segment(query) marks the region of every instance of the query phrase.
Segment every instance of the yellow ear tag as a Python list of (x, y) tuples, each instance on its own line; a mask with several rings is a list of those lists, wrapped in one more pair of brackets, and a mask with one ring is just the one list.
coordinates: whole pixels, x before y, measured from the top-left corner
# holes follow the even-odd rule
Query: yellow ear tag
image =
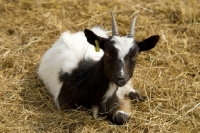
[(100, 51), (99, 42), (98, 40), (95, 40), (95, 45), (96, 43), (95, 50), (97, 52), (99, 52)]

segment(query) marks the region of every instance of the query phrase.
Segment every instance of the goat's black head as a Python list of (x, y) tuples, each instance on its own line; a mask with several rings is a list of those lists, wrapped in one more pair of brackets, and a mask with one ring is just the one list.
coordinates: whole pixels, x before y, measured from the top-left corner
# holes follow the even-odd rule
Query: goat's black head
[(108, 78), (113, 82), (119, 86), (121, 86), (125, 85), (132, 76), (133, 74), (134, 67), (136, 62), (136, 58), (139, 52), (149, 50), (155, 47), (159, 39), (159, 35), (155, 35), (148, 38), (140, 42), (135, 41), (133, 37), (134, 33), (134, 29), (137, 16), (135, 18), (132, 23), (128, 36), (123, 37), (119, 37), (115, 19), (113, 13), (112, 14), (112, 37), (108, 38), (103, 38), (99, 36), (98, 36), (90, 30), (86, 29), (84, 31), (86, 37), (88, 42), (93, 45), (96, 46), (95, 42), (98, 41), (100, 47), (104, 52), (103, 61), (104, 59), (104, 71)]

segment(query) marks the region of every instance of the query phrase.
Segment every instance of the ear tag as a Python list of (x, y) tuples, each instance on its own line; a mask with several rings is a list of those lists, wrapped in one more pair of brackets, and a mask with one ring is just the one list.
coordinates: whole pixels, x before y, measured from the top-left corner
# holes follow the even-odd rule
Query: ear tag
[(99, 52), (100, 51), (99, 42), (98, 40), (95, 40), (95, 45), (96, 43), (95, 50), (97, 52)]

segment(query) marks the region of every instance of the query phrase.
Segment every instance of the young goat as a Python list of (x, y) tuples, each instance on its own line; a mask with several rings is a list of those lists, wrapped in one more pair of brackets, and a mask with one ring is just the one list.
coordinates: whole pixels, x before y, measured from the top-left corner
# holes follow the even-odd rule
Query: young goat
[[(133, 74), (134, 67), (136, 62), (136, 58), (139, 52), (149, 50), (154, 48), (159, 39), (159, 35), (152, 36), (138, 43), (133, 37), (135, 24), (137, 16), (133, 21), (128, 36), (122, 37), (119, 36), (114, 16), (112, 12), (112, 36), (108, 38), (107, 32), (97, 27), (90, 30), (86, 29), (82, 32), (72, 34), (68, 32), (64, 32), (60, 38), (44, 55), (39, 66), (38, 75), (54, 99), (58, 108), (64, 110), (71, 108), (76, 108), (80, 106), (93, 109), (93, 115), (96, 119), (99, 114), (104, 115), (111, 121), (116, 124), (122, 124), (129, 118), (130, 114), (128, 107), (124, 100), (124, 95), (128, 95), (130, 98), (135, 99), (143, 100), (141, 96), (131, 86), (129, 81)], [(101, 48), (100, 52), (95, 52), (94, 48), (97, 44)]]

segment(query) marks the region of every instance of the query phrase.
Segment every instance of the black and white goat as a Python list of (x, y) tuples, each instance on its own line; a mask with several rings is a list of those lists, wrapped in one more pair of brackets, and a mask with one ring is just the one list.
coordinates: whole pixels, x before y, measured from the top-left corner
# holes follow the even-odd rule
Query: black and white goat
[[(93, 115), (96, 119), (99, 113), (105, 115), (111, 121), (116, 124), (122, 124), (130, 117), (130, 112), (127, 104), (124, 100), (124, 96), (127, 95), (132, 99), (136, 98), (142, 101), (142, 97), (131, 86), (130, 79), (133, 74), (134, 67), (136, 63), (136, 58), (139, 52), (149, 50), (154, 48), (159, 39), (159, 35), (152, 36), (138, 43), (133, 37), (135, 24), (137, 16), (133, 21), (128, 36), (122, 37), (119, 36), (114, 16), (112, 12), (112, 36), (108, 37), (107, 34), (109, 32), (103, 30), (98, 27), (95, 27), (90, 30), (86, 29), (82, 32), (75, 33), (73, 34), (69, 32), (64, 32), (60, 38), (44, 55), (39, 66), (38, 74), (47, 89), (53, 97), (58, 108), (64, 110), (71, 108), (76, 108), (80, 106), (93, 109)], [(94, 47), (98, 44), (101, 49), (99, 52), (95, 52)]]

